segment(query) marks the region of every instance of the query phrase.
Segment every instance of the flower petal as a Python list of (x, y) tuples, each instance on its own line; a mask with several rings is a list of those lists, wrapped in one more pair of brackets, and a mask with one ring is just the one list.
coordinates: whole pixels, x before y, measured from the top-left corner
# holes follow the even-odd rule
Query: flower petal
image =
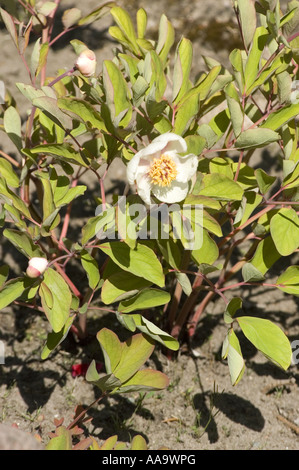
[(188, 181), (193, 177), (197, 170), (198, 164), (198, 157), (192, 154), (187, 155), (189, 156), (181, 157), (177, 156), (173, 158), (173, 159), (177, 166), (177, 174), (176, 181), (179, 182), (184, 182)]
[(153, 140), (152, 143), (160, 143), (160, 142), (165, 144), (165, 147), (163, 147), (163, 152), (173, 151), (174, 150), (178, 152), (179, 153), (185, 153), (187, 150), (187, 145), (184, 139), (180, 136), (174, 133), (169, 132), (160, 135)]
[(144, 158), (142, 158), (142, 156), (139, 151), (129, 162), (127, 165), (127, 176), (129, 184), (133, 185), (137, 179), (138, 175), (143, 174), (147, 172), (150, 164), (148, 160)]
[(149, 205), (151, 204), (151, 193), (152, 185), (149, 178), (148, 178), (146, 174), (139, 174), (136, 181), (137, 185), (137, 192), (138, 194), (145, 203)]
[(163, 140), (164, 139), (160, 140), (158, 139), (164, 135), (164, 134), (156, 138), (148, 145), (139, 151), (133, 158), (134, 158), (138, 155), (140, 157), (152, 157), (154, 154), (157, 159), (159, 157), (161, 152), (165, 147), (167, 145), (167, 141)]
[(182, 201), (186, 196), (188, 192), (189, 188), (188, 182), (183, 182), (173, 181), (171, 185), (163, 187), (156, 185), (152, 186), (152, 193), (161, 201), (167, 203), (173, 203)]

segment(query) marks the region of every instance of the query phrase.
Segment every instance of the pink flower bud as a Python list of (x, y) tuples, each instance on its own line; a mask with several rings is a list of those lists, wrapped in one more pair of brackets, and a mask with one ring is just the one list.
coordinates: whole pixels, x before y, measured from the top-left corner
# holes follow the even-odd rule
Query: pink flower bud
[(36, 257), (34, 257), (29, 260), (28, 266), (26, 272), (27, 276), (33, 278), (39, 277), (40, 275), (44, 273), (48, 265), (48, 262), (46, 258)]
[(75, 66), (83, 75), (89, 77), (93, 75), (94, 75), (96, 68), (96, 57), (93, 51), (89, 49), (86, 49), (81, 52), (76, 61)]

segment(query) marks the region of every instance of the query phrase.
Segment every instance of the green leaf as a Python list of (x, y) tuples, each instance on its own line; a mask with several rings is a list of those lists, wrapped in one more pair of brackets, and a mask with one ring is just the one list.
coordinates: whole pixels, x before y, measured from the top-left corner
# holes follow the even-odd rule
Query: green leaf
[(159, 249), (161, 252), (166, 262), (172, 267), (177, 270), (179, 270), (181, 265), (181, 251), (179, 247), (177, 242), (171, 237), (163, 239), (163, 238), (159, 239), (157, 236), (157, 242)]
[(285, 370), (290, 366), (291, 362), (292, 350), (288, 339), (280, 328), (269, 320), (253, 317), (246, 316), (242, 317), (238, 317), (237, 320), (242, 331), (249, 341), (271, 361)]
[(110, 330), (106, 328), (102, 328), (97, 334), (97, 339), (99, 342), (104, 356), (105, 366), (107, 373), (110, 374), (115, 370), (117, 366), (120, 361), (122, 352), (122, 344), (115, 333)]
[(262, 125), (260, 128), (252, 129), (248, 129), (241, 133), (235, 142), (235, 148), (245, 149), (251, 147), (264, 147), (270, 143), (278, 141), (280, 139), (280, 135), (275, 131), (268, 128), (262, 128)]
[(80, 257), (81, 263), (88, 276), (89, 285), (91, 289), (95, 289), (97, 286), (100, 280), (100, 275), (99, 271), (98, 264), (94, 258), (86, 251), (88, 250), (82, 250), (80, 254)]
[(254, 0), (237, 0), (238, 11), (239, 11), (243, 36), (246, 47), (249, 46), (253, 38), (256, 28), (257, 21), (256, 16), (255, 4)]
[(41, 355), (41, 359), (44, 360), (48, 358), (49, 356), (59, 344), (61, 344), (66, 337), (75, 318), (75, 316), (71, 316), (67, 321), (61, 330), (57, 332), (51, 331), (53, 332), (48, 333), (46, 342), (42, 350)]
[(140, 333), (134, 335), (121, 343), (116, 335), (111, 331), (106, 328), (104, 328), (98, 332), (97, 337), (104, 354), (106, 370), (109, 374), (112, 373), (122, 383), (133, 376), (151, 355), (154, 349), (154, 341)]
[(119, 393), (131, 392), (140, 392), (161, 390), (166, 388), (169, 384), (169, 380), (167, 376), (163, 373), (157, 370), (145, 369), (146, 370), (141, 370), (135, 373), (131, 378), (124, 382), (120, 388)]
[(200, 191), (200, 195), (209, 197), (213, 197), (222, 200), (229, 200), (227, 201), (236, 200), (241, 200), (243, 195), (243, 190), (239, 184), (226, 176), (221, 174), (215, 173), (204, 175), (203, 180), (203, 187)]
[(291, 104), (292, 105), (285, 106), (281, 109), (270, 114), (268, 118), (260, 125), (259, 129), (271, 129), (275, 131), (281, 128), (281, 127), (299, 114), (299, 103)]
[(71, 98), (67, 98), (63, 97), (58, 99), (57, 103), (59, 108), (67, 112), (69, 112), (82, 122), (91, 126), (95, 129), (105, 129), (105, 125), (103, 119), (100, 114), (90, 103), (85, 100), (73, 97)]
[(112, 8), (110, 12), (116, 23), (124, 36), (131, 46), (133, 54), (140, 55), (140, 50), (138, 46), (136, 35), (132, 21), (128, 13), (122, 8), (117, 6)]
[(147, 14), (144, 8), (139, 8), (137, 11), (136, 16), (137, 30), (137, 34), (138, 38), (144, 38), (145, 33), (147, 24)]
[(29, 258), (36, 257), (44, 257), (44, 253), (38, 245), (35, 245), (30, 237), (26, 232), (22, 232), (15, 229), (4, 229), (3, 235), (22, 253)]
[(237, 212), (234, 222), (234, 226), (238, 227), (244, 224), (248, 219), (256, 207), (258, 207), (262, 200), (262, 196), (258, 194), (254, 191), (245, 191), (243, 199), (241, 204)]
[(201, 205), (208, 208), (218, 210), (222, 209), (221, 208), (221, 202), (212, 198), (210, 198), (205, 196), (201, 196), (199, 193), (199, 196), (196, 192), (195, 194), (188, 194), (185, 200), (185, 204), (190, 205)]
[(249, 264), (258, 270), (262, 277), (270, 268), (281, 256), (279, 252), (278, 252), (271, 236), (267, 236), (266, 238), (262, 239), (259, 243), (254, 255)]
[(166, 64), (169, 52), (171, 48), (174, 43), (175, 37), (175, 32), (173, 27), (171, 23), (168, 19), (165, 14), (162, 14), (159, 25), (158, 42), (157, 40), (156, 50), (163, 64)]
[(19, 179), (17, 175), (14, 171), (12, 166), (10, 162), (5, 159), (0, 157), (0, 174), (7, 183), (10, 186), (14, 188), (18, 188), (20, 184)]
[(32, 76), (35, 76), (36, 71), (38, 66), (40, 54), (41, 40), (40, 36), (36, 41), (33, 47), (30, 59), (30, 65), (29, 63), (30, 71)]
[(45, 114), (51, 118), (54, 123), (55, 123), (63, 129), (72, 129), (72, 119), (60, 110), (57, 104), (57, 100), (51, 97), (47, 96), (41, 96), (32, 100), (33, 105), (42, 110)]
[(6, 182), (3, 178), (4, 177), (0, 177), (0, 199), (4, 200), (6, 202), (10, 205), (14, 206), (14, 208), (18, 210), (24, 216), (30, 220), (31, 220), (31, 214), (27, 206), (20, 197), (19, 197), (12, 191), (8, 188)]
[(124, 270), (130, 272), (136, 276), (144, 278), (160, 287), (164, 287), (165, 281), (162, 267), (153, 250), (146, 246), (138, 243), (135, 249), (131, 249), (128, 245), (122, 242), (116, 241), (114, 242), (108, 242), (99, 246), (100, 249), (106, 254), (119, 266)]
[(68, 286), (60, 274), (51, 268), (48, 268), (44, 274), (44, 278), (40, 286), (39, 292), (43, 308), (50, 324), (54, 332), (56, 333), (62, 330), (68, 319), (72, 301), (72, 296)]
[(244, 117), (244, 113), (240, 103), (240, 99), (234, 84), (230, 83), (226, 86), (225, 91), (228, 107), (230, 114), (232, 124), (235, 137), (238, 137), (241, 133), (243, 125)]
[(179, 349), (179, 342), (169, 334), (162, 330), (153, 323), (144, 317), (140, 314), (131, 314), (118, 313), (117, 316), (122, 325), (128, 329), (133, 332), (137, 329), (143, 333), (150, 337), (155, 341), (160, 343), (167, 348), (175, 351)]
[(72, 450), (72, 435), (70, 430), (69, 430), (64, 426), (59, 426), (56, 430), (56, 434), (58, 435), (52, 438), (51, 439), (46, 446), (46, 450)]
[(88, 46), (83, 42), (77, 39), (74, 39), (70, 41), (70, 43), (72, 46), (75, 52), (75, 54), (79, 56), (84, 50), (88, 49)]
[(36, 88), (30, 85), (21, 83), (16, 83), (16, 86), (23, 95), (32, 103), (34, 99), (47, 96), (43, 93), (45, 92), (40, 89), (36, 89)]
[(43, 43), (40, 47), (39, 54), (39, 58), (36, 70), (35, 71), (35, 76), (37, 77), (45, 65), (47, 61), (48, 54), (49, 48), (49, 44), (47, 43)]
[(235, 178), (234, 177), (233, 167), (233, 163), (231, 159), (230, 158), (216, 157), (212, 159), (211, 158), (209, 165), (210, 174), (211, 173), (220, 173), (226, 176), (231, 179)]
[(295, 266), (289, 266), (278, 278), (276, 282), (277, 287), (284, 292), (291, 294), (298, 295), (299, 295), (299, 266), (293, 265)]
[(224, 322), (230, 324), (235, 319), (233, 318), (238, 310), (241, 309), (242, 305), (242, 299), (238, 297), (234, 297), (236, 298), (232, 298), (226, 306), (226, 308), (224, 314)]
[(146, 441), (141, 435), (135, 435), (132, 440), (131, 443), (131, 450), (146, 450), (148, 449)]
[(5, 110), (3, 118), (3, 122), (4, 128), (6, 133), (10, 139), (14, 144), (19, 151), (23, 146), (22, 142), (21, 123), (21, 119), (19, 114), (15, 107), (11, 106)]
[[(42, 204), (43, 212), (43, 225), (45, 225), (45, 221), (49, 218), (54, 211), (55, 209), (53, 198), (53, 194), (52, 187), (49, 176), (49, 173), (46, 171), (38, 171), (34, 174), (40, 179), (42, 185), (43, 191), (43, 200)], [(48, 228), (51, 224), (51, 221), (48, 226)]]
[(112, 436), (111, 436), (107, 439), (104, 442), (101, 446), (100, 448), (96, 447), (96, 450), (114, 450), (115, 445), (117, 442), (118, 436), (116, 435)]
[(200, 78), (199, 82), (196, 83), (194, 87), (190, 89), (188, 93), (183, 98), (183, 100), (193, 94), (199, 95), (199, 99), (201, 102), (204, 101), (215, 92), (213, 88), (215, 89), (216, 83), (216, 79), (218, 78), (222, 68), (221, 65), (216, 65), (206, 74)]
[(55, 156), (58, 160), (65, 162), (82, 166), (87, 167), (88, 165), (82, 157), (80, 153), (73, 148), (70, 144), (65, 143), (63, 144), (46, 144), (38, 145), (32, 148), (28, 149), (23, 149), (22, 152), (26, 155), (31, 155), (42, 154), (51, 155)]
[(130, 96), (130, 91), (124, 77), (117, 66), (111, 60), (105, 60), (103, 63), (103, 81), (106, 99), (106, 102), (110, 111), (112, 121), (123, 127), (128, 125), (132, 116), (132, 106), (129, 100)]
[(144, 289), (136, 295), (130, 299), (124, 300), (119, 304), (118, 310), (123, 313), (128, 313), (137, 310), (144, 310), (150, 308), (167, 304), (170, 300), (170, 295), (169, 293), (159, 289)]
[(115, 1), (108, 1), (103, 4), (95, 9), (87, 15), (81, 18), (78, 22), (79, 26), (86, 26), (103, 17), (109, 13), (111, 7), (115, 6)]
[(119, 53), (118, 56), (120, 58), (121, 62), (125, 68), (126, 74), (130, 79), (130, 80), (133, 86), (134, 85), (136, 81), (142, 75), (139, 75), (139, 70), (138, 68), (139, 60), (131, 55), (123, 53)]
[(105, 280), (101, 290), (101, 299), (104, 304), (108, 305), (117, 301), (120, 301), (130, 296), (137, 294), (139, 290), (140, 290), (151, 285), (152, 283), (140, 277), (138, 277), (126, 271), (120, 271), (115, 273), (110, 276)]
[(189, 78), (192, 63), (193, 49), (191, 41), (183, 37), (180, 41), (177, 46), (175, 57), (174, 69), (173, 74), (173, 90), (172, 101), (177, 104), (182, 97), (183, 97), (190, 87)]
[(117, 366), (113, 371), (113, 374), (123, 383), (129, 379), (141, 368), (151, 355), (154, 349), (154, 341), (148, 337), (140, 333), (134, 335), (122, 344), (122, 351), (121, 358)]
[(217, 259), (219, 255), (219, 251), (216, 243), (209, 235), (208, 233), (204, 228), (203, 233), (203, 240), (202, 247), (196, 250), (192, 250), (191, 255), (193, 259), (198, 265), (205, 264), (212, 265)]
[[(200, 216), (199, 218), (198, 223), (198, 224), (205, 228), (208, 232), (212, 233), (219, 237), (223, 235), (221, 227), (218, 221), (211, 215), (205, 210), (203, 210), (202, 213), (202, 221)], [(195, 214), (199, 213), (198, 209), (196, 212), (195, 210)], [(193, 220), (196, 221), (196, 219)]]
[(14, 43), (18, 50), (19, 48), (18, 39), (18, 35), (14, 21), (13, 17), (7, 13), (4, 9), (0, 8), (1, 15), (6, 28), (14, 42)]
[(112, 230), (115, 230), (115, 207), (107, 207), (104, 211), (98, 215), (90, 218), (86, 224), (82, 229), (82, 245), (84, 245), (91, 239), (95, 237), (100, 238), (105, 238), (105, 233), (106, 235), (105, 229), (109, 230), (110, 227), (112, 227)]
[(244, 282), (260, 282), (264, 280), (264, 276), (255, 266), (250, 263), (245, 263), (242, 268), (242, 274)]
[(0, 268), (0, 289), (1, 289), (3, 285), (6, 281), (9, 273), (9, 266), (7, 265), (2, 265)]
[(245, 87), (245, 78), (244, 74), (245, 64), (247, 59), (246, 52), (239, 49), (235, 49), (230, 53), (229, 58), (231, 63), (234, 71), (235, 78), (238, 84), (239, 89), (242, 94)]
[(139, 106), (140, 104), (144, 99), (145, 92), (146, 92), (149, 87), (149, 85), (147, 81), (140, 75), (139, 75), (136, 80), (132, 87), (133, 97), (133, 101), (135, 106)]
[(248, 90), (255, 80), (259, 71), (260, 65), (261, 56), (266, 44), (269, 39), (269, 34), (266, 28), (262, 26), (256, 28), (254, 34), (252, 44), (249, 53), (245, 68), (245, 79), (246, 89)]
[(225, 340), (223, 344), (222, 351), (222, 357), (228, 359), (228, 363), (231, 380), (232, 385), (234, 386), (238, 384), (242, 377), (245, 369), (245, 365), (240, 346), (239, 341), (233, 329), (230, 329)]
[(188, 296), (192, 293), (192, 286), (190, 281), (186, 273), (176, 271), (174, 274), (177, 280), (181, 286), (184, 293)]
[(270, 231), (277, 250), (282, 256), (287, 256), (291, 254), (298, 248), (299, 244), (299, 219), (294, 209), (281, 208), (276, 215), (271, 218), (270, 225)]
[(199, 156), (204, 149), (206, 144), (206, 140), (201, 136), (197, 135), (188, 135), (183, 139), (185, 139), (187, 146), (187, 151), (188, 153), (192, 153)]
[(183, 135), (189, 127), (192, 121), (198, 112), (199, 110), (199, 99), (198, 95), (193, 94), (188, 99), (184, 100), (183, 104), (179, 106), (178, 110), (175, 116), (175, 120), (173, 132), (179, 135)]
[(63, 13), (61, 20), (65, 29), (67, 29), (77, 24), (80, 19), (81, 19), (82, 13), (78, 8), (72, 8), (65, 10)]
[[(157, 102), (159, 103), (163, 98), (163, 97), (167, 84), (166, 78), (164, 74), (163, 65), (160, 58), (157, 53), (153, 49), (146, 54), (144, 62), (144, 76), (145, 80), (149, 83), (149, 90), (147, 100), (154, 100), (154, 106), (158, 107), (157, 106)], [(161, 109), (164, 109), (165, 103), (161, 104)]]
[(289, 266), (278, 278), (276, 282), (277, 287), (284, 292), (289, 293), (287, 294), (299, 295), (299, 266), (293, 265), (295, 266)]
[(88, 382), (91, 382), (96, 386), (101, 389), (102, 392), (109, 391), (113, 391), (114, 389), (118, 389), (121, 385), (121, 381), (118, 379), (112, 374), (108, 374), (104, 375), (102, 374), (98, 374), (97, 370), (96, 369), (95, 360), (94, 362), (93, 360), (88, 369), (85, 377)]
[(54, 197), (55, 206), (60, 208), (61, 207), (68, 204), (78, 197), (79, 197), (84, 194), (87, 189), (87, 186), (82, 185), (71, 188), (69, 188), (66, 194), (62, 197), (58, 199), (56, 198), (55, 200), (55, 195), (54, 193)]
[(259, 168), (255, 170), (256, 182), (257, 180), (257, 182), (262, 195), (266, 194), (272, 186), (276, 180), (276, 176), (271, 176), (269, 175), (260, 168)]
[(9, 305), (15, 300), (21, 296), (25, 289), (25, 279), (23, 278), (16, 278), (7, 282), (3, 285), (2, 286), (0, 292), (0, 310), (2, 310), (3, 309)]

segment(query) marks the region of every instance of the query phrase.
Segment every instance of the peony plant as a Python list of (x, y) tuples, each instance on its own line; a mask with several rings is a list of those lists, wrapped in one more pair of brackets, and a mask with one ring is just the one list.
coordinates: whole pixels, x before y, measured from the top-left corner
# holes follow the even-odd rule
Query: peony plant
[[(206, 69), (192, 79), (193, 43), (184, 36), (176, 44), (174, 27), (165, 14), (161, 15), (157, 40), (147, 35), (147, 12), (140, 7), (134, 21), (125, 10), (111, 0), (85, 16), (78, 7), (63, 11), (62, 30), (55, 37), (53, 26), (61, 0), (39, 2), (18, 0), (1, 9), (2, 20), (24, 64), (28, 79), (15, 84), (17, 89), (28, 101), (28, 114), (22, 119), (13, 95), (16, 91), (7, 89), (1, 111), (2, 129), (14, 145), (15, 152), (1, 150), (0, 177), (1, 224), (4, 238), (22, 257), (26, 271), (18, 277), (4, 261), (0, 269), (0, 307), (27, 306), (45, 314), (51, 330), (41, 349), (41, 360), (50, 357), (68, 335), (75, 335), (78, 341), (88, 341), (88, 311), (112, 312), (130, 338), (122, 343), (116, 333), (105, 327), (98, 332), (97, 339), (104, 358), (105, 370), (98, 370), (93, 360), (87, 371), (86, 380), (101, 389), (98, 401), (109, 394), (164, 389), (169, 385), (165, 373), (144, 367), (156, 345), (174, 359), (184, 341), (192, 351), (194, 336), (207, 304), (217, 297), (223, 302), (223, 323), (228, 327), (223, 341), (222, 358), (227, 361), (232, 384), (236, 386), (244, 374), (245, 364), (238, 336), (240, 329), (251, 343), (273, 363), (285, 370), (290, 367), (292, 355), (290, 341), (282, 329), (268, 319), (243, 315), (241, 291), (256, 285), (278, 289), (290, 295), (298, 295), (299, 269), (292, 257), (299, 247), (299, 221), (297, 212), (299, 179), (298, 119), (299, 103), (297, 98), (299, 34), (299, 1), (293, 0), (282, 13), (279, 0), (236, 0), (233, 5), (244, 46), (230, 51), (228, 69), (211, 57), (204, 57)], [(116, 43), (113, 59), (99, 62), (94, 51), (81, 41), (73, 39), (73, 67), (67, 71), (61, 63), (55, 76), (47, 76), (47, 59), (50, 48), (70, 31), (85, 27), (104, 16), (113, 23), (108, 32)], [(87, 413), (84, 409), (69, 426), (58, 425), (48, 448), (72, 447), (72, 439)], [(125, 168), (125, 189), (108, 200), (105, 182), (115, 160)], [(253, 154), (271, 144), (278, 154), (273, 166), (280, 165), (279, 177), (253, 164)], [(77, 204), (83, 214), (79, 238), (71, 236), (73, 208)], [(269, 281), (272, 268), (282, 257), (289, 263), (276, 279)], [(96, 177), (98, 185), (94, 200), (88, 196), (88, 174)], [(80, 444), (80, 448), (99, 448), (93, 439)], [(77, 286), (72, 273), (82, 272), (84, 282)], [(83, 211), (92, 206), (95, 214), (91, 217)], [(190, 235), (195, 235), (197, 245), (190, 244)], [(153, 219), (160, 230), (150, 230)]]

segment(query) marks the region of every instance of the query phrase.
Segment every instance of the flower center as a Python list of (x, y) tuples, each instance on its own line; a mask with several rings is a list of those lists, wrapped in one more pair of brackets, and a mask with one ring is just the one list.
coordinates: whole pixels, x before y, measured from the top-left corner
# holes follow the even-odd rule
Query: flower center
[(177, 174), (177, 168), (175, 163), (168, 155), (162, 154), (160, 158), (155, 158), (150, 168), (149, 172), (149, 176), (153, 183), (163, 187), (165, 186), (169, 186), (174, 179), (176, 178)]

